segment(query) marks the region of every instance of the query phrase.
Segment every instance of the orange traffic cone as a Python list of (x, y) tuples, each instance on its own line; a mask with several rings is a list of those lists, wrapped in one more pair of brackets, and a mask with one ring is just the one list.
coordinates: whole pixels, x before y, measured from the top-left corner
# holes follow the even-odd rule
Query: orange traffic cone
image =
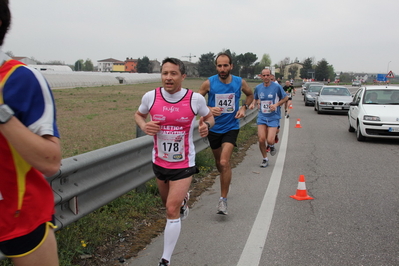
[(289, 108), (292, 109), (293, 109), (293, 107), (291, 103)]
[(310, 200), (315, 198), (310, 197), (307, 193), (306, 188), (305, 179), (304, 175), (300, 175), (299, 178), (298, 187), (295, 195), (289, 196), (297, 200)]
[(301, 124), (300, 123), (300, 119), (297, 119), (297, 122), (295, 128), (302, 128)]

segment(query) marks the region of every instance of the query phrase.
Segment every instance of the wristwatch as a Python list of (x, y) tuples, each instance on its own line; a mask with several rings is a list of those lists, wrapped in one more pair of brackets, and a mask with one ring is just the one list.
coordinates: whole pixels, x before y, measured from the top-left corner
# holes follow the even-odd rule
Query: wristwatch
[(250, 109), (249, 108), (248, 104), (243, 104), (242, 107), (243, 105), (246, 109)]
[(14, 114), (13, 110), (7, 105), (5, 104), (1, 104), (0, 107), (0, 124), (4, 124), (10, 120)]
[(208, 127), (208, 131), (211, 127), (211, 126), (209, 122), (205, 121), (204, 122)]

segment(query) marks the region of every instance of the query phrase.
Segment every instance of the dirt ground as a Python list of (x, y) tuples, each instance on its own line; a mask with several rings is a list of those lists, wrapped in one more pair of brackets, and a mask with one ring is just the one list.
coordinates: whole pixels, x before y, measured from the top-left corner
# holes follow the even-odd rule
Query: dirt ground
[[(134, 257), (150, 243), (152, 239), (163, 232), (165, 224), (165, 216), (164, 209), (160, 208), (158, 213), (154, 214), (143, 221), (139, 227), (130, 231), (126, 231), (117, 241), (111, 241), (96, 249), (92, 255), (81, 255), (77, 261), (75, 261), (75, 265), (86, 266), (102, 266), (107, 265), (111, 266), (118, 265), (127, 265), (126, 261), (130, 258)], [(193, 179), (190, 197), (189, 206), (193, 206), (203, 192), (213, 185), (214, 182), (219, 173), (215, 170), (207, 176), (200, 179)], [(255, 135), (242, 144), (237, 152), (233, 153), (231, 163), (233, 168), (241, 162), (242, 162), (248, 148), (253, 144), (257, 142), (257, 136)]]

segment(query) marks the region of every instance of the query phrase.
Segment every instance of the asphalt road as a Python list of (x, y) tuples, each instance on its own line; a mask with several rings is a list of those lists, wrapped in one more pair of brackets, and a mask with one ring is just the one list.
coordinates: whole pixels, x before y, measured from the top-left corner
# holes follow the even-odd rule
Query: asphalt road
[[(399, 141), (391, 140), (373, 140), (365, 142), (358, 142), (354, 133), (348, 132), (347, 115), (323, 114), (318, 115), (311, 106), (304, 107), (303, 97), (299, 92), (294, 98), (290, 119), (281, 119), (280, 142), (275, 146), (279, 149), (275, 157), (271, 157), (268, 168), (260, 168), (261, 157), (257, 144), (250, 147), (243, 162), (233, 169), (233, 181), (228, 201), (229, 215), (225, 216), (215, 214), (220, 190), (218, 178), (213, 187), (203, 194), (201, 198), (191, 209), (189, 217), (182, 223), (182, 231), (171, 261), (172, 266), (261, 265), (373, 265), (399, 265)], [(163, 235), (161, 235), (135, 258), (129, 261), (129, 265), (156, 265), (162, 253)], [(307, 192), (314, 200), (298, 201), (288, 196), (296, 194), (299, 175), (304, 175)], [(299, 119), (302, 128), (295, 128)]]

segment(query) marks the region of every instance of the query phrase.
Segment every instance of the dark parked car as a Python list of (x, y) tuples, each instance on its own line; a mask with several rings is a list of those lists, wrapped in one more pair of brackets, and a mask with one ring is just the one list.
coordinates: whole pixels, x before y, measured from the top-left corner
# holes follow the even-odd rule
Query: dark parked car
[(305, 106), (312, 105), (316, 104), (315, 103), (315, 100), (317, 95), (320, 91), (323, 86), (324, 85), (318, 84), (311, 84), (305, 93), (304, 98)]
[(307, 82), (303, 84), (302, 87), (301, 92), (303, 96), (306, 92), (306, 91), (310, 85), (318, 84), (320, 85), (324, 85), (323, 83), (317, 82)]

